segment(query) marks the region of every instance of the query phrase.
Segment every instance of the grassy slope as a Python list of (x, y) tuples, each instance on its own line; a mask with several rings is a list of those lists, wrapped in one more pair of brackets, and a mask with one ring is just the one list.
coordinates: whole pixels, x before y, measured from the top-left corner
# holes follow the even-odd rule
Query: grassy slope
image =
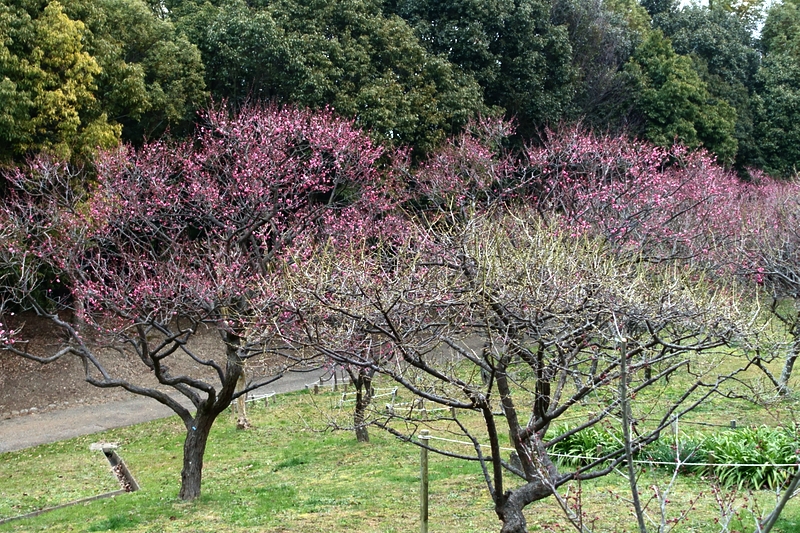
[[(334, 404), (337, 396), (330, 394), (314, 397), (303, 393), (284, 396), (266, 408), (262, 406), (250, 410), (255, 428), (245, 432), (237, 431), (228, 416), (220, 420), (213, 431), (206, 458), (203, 494), (199, 501), (186, 504), (177, 500), (183, 430), (177, 419), (164, 420), (23, 451), (0, 454), (0, 517), (6, 517), (117, 488), (100, 453), (88, 451), (90, 442), (119, 441), (121, 454), (144, 489), (139, 492), (47, 513), (37, 518), (0, 525), (0, 531), (38, 531), (245, 532), (363, 531), (374, 532), (402, 532), (418, 530), (418, 490), (419, 450), (374, 429), (371, 444), (359, 445), (350, 433), (324, 431), (327, 422), (319, 415)], [(435, 456), (431, 460), (431, 531), (495, 532), (500, 528), (476, 464)], [(611, 476), (568, 489), (570, 502), (582, 498), (591, 512), (586, 516), (595, 531), (630, 531), (635, 525), (627, 510), (624, 478)], [(668, 511), (674, 519), (682, 509), (696, 507), (674, 531), (720, 531), (712, 522), (718, 514), (716, 497), (701, 480), (681, 476)], [(565, 522), (551, 499), (529, 507), (527, 514), (532, 531), (566, 530)], [(790, 504), (779, 530), (784, 533), (800, 532), (800, 506)], [(651, 485), (668, 482), (667, 472), (658, 470), (644, 473), (641, 484), (645, 499), (652, 493)], [(737, 505), (769, 505), (770, 494), (738, 494)], [(740, 516), (749, 531), (752, 527), (752, 516), (745, 510)]]

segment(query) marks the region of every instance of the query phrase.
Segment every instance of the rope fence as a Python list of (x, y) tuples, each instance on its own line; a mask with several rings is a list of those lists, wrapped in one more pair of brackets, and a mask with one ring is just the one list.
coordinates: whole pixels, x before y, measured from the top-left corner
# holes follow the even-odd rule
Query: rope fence
[[(735, 467), (799, 467), (800, 463), (765, 463), (761, 464), (751, 463), (703, 463), (676, 461), (677, 462), (641, 460), (634, 460), (633, 463), (644, 464), (672, 466), (670, 465), (691, 466)], [(458, 440), (439, 437), (428, 434), (426, 440), (434, 440), (474, 447), (472, 442)], [(595, 457), (578, 455), (550, 453), (549, 456), (571, 459), (577, 459), (593, 461), (599, 459)], [(516, 451), (514, 448), (500, 447), (500, 450), (512, 452)], [(491, 445), (478, 443), (483, 448), (489, 448)]]
[[(391, 396), (392, 398), (392, 402), (393, 404), (399, 388), (395, 387), (393, 388), (373, 388), (372, 391), (391, 391), (385, 393), (379, 394), (375, 394), (371, 396), (372, 401), (373, 399)], [(339, 399), (338, 407), (342, 407), (346, 403), (355, 402), (357, 398), (352, 398), (348, 399), (347, 397), (351, 395), (355, 395), (357, 393), (353, 391), (345, 391), (342, 395), (340, 401)]]
[(269, 399), (277, 395), (277, 391), (269, 391), (271, 392), (255, 395), (248, 395), (245, 399), (245, 403), (250, 403), (262, 400), (264, 401), (264, 405), (267, 406), (269, 403)]
[(718, 424), (705, 422), (701, 422), (681, 420), (680, 423), (684, 424), (708, 427), (717, 427), (722, 428), (737, 429), (737, 420), (731, 420), (729, 424)]
[(426, 408), (423, 401), (420, 399), (413, 402), (405, 402), (385, 404), (385, 412), (393, 417), (397, 412), (396, 408), (408, 407), (408, 412), (404, 416), (410, 417), (415, 412), (419, 413), (423, 419), (427, 419), (428, 414), (438, 412), (446, 411), (450, 412), (451, 416), (455, 419), (455, 408), (450, 407)]

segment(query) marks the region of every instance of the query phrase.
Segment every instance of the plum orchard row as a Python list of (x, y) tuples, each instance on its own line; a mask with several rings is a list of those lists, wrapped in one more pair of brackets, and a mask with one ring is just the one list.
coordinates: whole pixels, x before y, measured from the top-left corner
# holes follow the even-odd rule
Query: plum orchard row
[[(301, 367), (338, 365), (355, 391), (353, 423), (358, 440), (367, 440), (373, 379), (379, 376), (437, 409), (480, 412), (480, 431), (454, 418), (454, 433), (475, 444), (473, 452), (453, 454), (479, 462), (504, 533), (526, 532), (525, 506), (552, 495), (565, 483), (608, 475), (658, 439), (672, 422), (713, 401), (760, 400), (749, 376), (761, 372), (777, 395), (787, 397), (800, 340), (798, 313), (800, 186), (759, 176), (745, 184), (703, 151), (659, 147), (618, 136), (599, 136), (576, 128), (547, 132), (545, 143), (508, 150), (514, 126), (495, 119), (479, 120), (418, 163), (406, 151), (380, 147), (350, 122), (324, 112), (267, 106), (245, 108), (234, 114), (223, 108), (206, 111), (194, 137), (184, 142), (161, 141), (102, 153), (90, 171), (42, 157), (6, 174), (7, 188), (0, 213), (0, 343), (6, 352), (46, 363), (67, 355), (82, 359), (89, 383), (151, 397), (175, 410), (186, 428), (180, 497), (189, 500), (200, 495), (204, 452), (211, 426), (231, 403)], [(576, 470), (552, 461), (553, 446), (589, 429), (608, 426), (630, 431), (614, 449)], [(28, 345), (20, 310), (34, 311), (52, 321), (67, 342), (49, 354)], [(146, 381), (124, 380), (118, 371), (132, 360), (150, 369)], [(208, 330), (219, 334), (218, 352), (197, 351), (195, 338)], [(519, 462), (504, 461), (499, 447), (507, 435)], [(250, 379), (246, 370), (251, 362), (268, 378)], [(190, 409), (165, 392), (165, 386), (188, 398)], [(384, 429), (410, 440), (409, 432), (385, 424)], [(575, 426), (566, 428), (577, 412), (587, 413)]]

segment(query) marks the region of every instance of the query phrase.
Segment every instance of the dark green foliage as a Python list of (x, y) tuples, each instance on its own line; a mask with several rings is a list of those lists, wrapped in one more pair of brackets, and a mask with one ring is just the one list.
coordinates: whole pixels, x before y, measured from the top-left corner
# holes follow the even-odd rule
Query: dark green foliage
[(788, 0), (772, 7), (763, 29), (762, 52), (758, 51), (752, 32), (760, 6), (759, 0), (679, 8), (673, 0), (494, 0), (165, 0), (11, 0), (0, 6), (0, 155), (7, 164), (42, 149), (66, 158), (88, 159), (96, 147), (109, 147), (121, 139), (136, 142), (164, 134), (183, 135), (209, 94), (237, 105), (250, 100), (274, 100), (318, 108), (328, 105), (391, 144), (410, 145), (425, 153), (478, 114), (502, 113), (516, 120), (521, 136), (536, 137), (545, 125), (581, 121), (595, 129), (630, 132), (665, 146), (676, 142), (709, 149), (723, 161), (740, 167), (759, 166), (776, 175), (791, 176), (800, 162), (800, 23), (798, 0)]
[(762, 104), (756, 127), (756, 136), (759, 141), (762, 159), (761, 166), (768, 172), (777, 176), (790, 177), (795, 176), (800, 168), (800, 62), (789, 54), (775, 53), (767, 56), (757, 78), (762, 85), (761, 94)]
[[(681, 473), (695, 473), (713, 475), (725, 486), (730, 487), (774, 490), (780, 488), (795, 470), (791, 467), (767, 466), (760, 465), (796, 464), (800, 446), (796, 426), (771, 428), (763, 426), (720, 432), (707, 436), (698, 434), (690, 438), (681, 438), (677, 445), (670, 437), (665, 436), (660, 440), (644, 448), (636, 457), (655, 466), (672, 469), (679, 457), (681, 463), (690, 463), (681, 467)], [(559, 457), (560, 464), (578, 467), (591, 463), (591, 459), (600, 457), (604, 454), (622, 449), (621, 432), (602, 428), (590, 427), (557, 442), (549, 450), (551, 454), (562, 454), (569, 457)], [(724, 466), (724, 465), (751, 465), (758, 466)]]
[(640, 38), (639, 32), (623, 13), (614, 11), (605, 3), (598, 0), (554, 0), (551, 12), (552, 23), (567, 28), (572, 51), (572, 62), (576, 75), (575, 91), (570, 112), (571, 117), (591, 127), (607, 130), (619, 130), (629, 126), (633, 98), (622, 69)]
[(691, 55), (705, 64), (705, 70), (716, 79), (727, 84), (739, 84), (748, 90), (753, 88), (755, 75), (759, 65), (759, 54), (755, 47), (754, 39), (747, 25), (733, 13), (720, 9), (708, 9), (695, 4), (670, 13), (660, 15), (654, 18), (655, 23), (671, 41), (676, 54)]
[[(615, 431), (600, 427), (592, 426), (581, 431), (574, 433), (559, 441), (549, 448), (549, 452), (557, 458), (560, 464), (575, 467), (583, 466), (591, 463), (593, 459), (601, 457), (606, 454), (622, 449), (622, 431)], [(568, 426), (558, 430), (553, 434), (562, 434), (567, 432), (571, 429)]]
[(123, 137), (127, 140), (136, 141), (161, 135), (168, 127), (175, 133), (184, 131), (193, 121), (195, 111), (206, 103), (204, 71), (199, 51), (168, 21), (158, 16), (144, 0), (65, 0), (66, 10), (74, 17), (83, 21), (89, 31), (87, 50), (96, 58), (102, 70), (97, 79), (98, 106), (113, 120), (123, 125)]
[(226, 98), (238, 103), (251, 97), (268, 99), (291, 91), (290, 81), (301, 77), (304, 73), (299, 62), (292, 63), (290, 45), (285, 34), (276, 24), (268, 12), (252, 10), (244, 1), (230, 1), (218, 7), (208, 3), (196, 5), (189, 3), (183, 6), (185, 13), (179, 11), (181, 28), (200, 49), (206, 70), (206, 79), (209, 90), (218, 98)]
[(167, 127), (185, 123), (205, 100), (202, 64), (197, 49), (175, 31), (170, 22), (159, 19), (142, 0), (68, 0), (48, 2), (44, 0), (13, 0), (0, 6), (0, 160), (20, 160), (26, 154), (45, 150), (61, 158), (88, 159), (97, 147), (105, 148), (116, 145), (121, 135), (135, 141), (143, 136), (162, 134)]
[(765, 55), (762, 68), (757, 75), (757, 79), (761, 102), (755, 128), (761, 151), (761, 166), (769, 172), (779, 176), (789, 177), (795, 175), (800, 167), (800, 2), (788, 0), (771, 7), (763, 29), (762, 44)]
[(678, 4), (675, 0), (642, 0), (641, 4), (651, 16), (655, 16), (659, 14), (668, 13), (671, 11), (675, 10)]
[[(646, 447), (637, 457), (660, 467), (672, 469), (679, 457), (681, 462), (691, 464), (681, 466), (681, 472), (714, 475), (724, 486), (731, 487), (775, 490), (781, 487), (795, 470), (791, 467), (767, 466), (760, 465), (795, 464), (798, 459), (798, 440), (796, 427), (785, 427), (771, 428), (763, 426), (716, 433), (710, 436), (698, 435), (690, 439), (682, 439), (677, 445), (666, 437)], [(593, 458), (599, 458), (604, 454), (622, 449), (622, 439), (621, 432), (591, 426), (557, 442), (549, 450), (551, 454), (561, 454), (568, 457), (559, 457), (559, 462), (565, 466), (578, 467), (589, 464)], [(758, 466), (714, 466), (713, 465), (739, 465), (752, 464)], [(710, 467), (691, 463), (711, 463)]]
[(523, 134), (533, 133), (539, 125), (561, 121), (570, 106), (574, 90), (575, 72), (571, 64), (572, 52), (566, 28), (550, 23), (550, 3), (538, 0), (386, 0), (385, 10), (403, 17), (414, 29), (424, 45), (430, 52), (442, 55), (476, 79), (483, 89), (487, 105), (503, 107), (508, 115), (516, 118)]
[(426, 51), (407, 24), (400, 18), (383, 14), (378, 3), (371, 0), (351, 0), (302, 2), (294, 0), (246, 4), (235, 0), (218, 4), (186, 2), (176, 3), (175, 14), (181, 27), (200, 48), (208, 73), (209, 86), (216, 98), (239, 102), (249, 99), (276, 99), (316, 108), (329, 105), (342, 115), (354, 118), (360, 126), (374, 130), (385, 142), (414, 145), (424, 151), (433, 147), (447, 135), (456, 131), (471, 117), (484, 110), (480, 90), (476, 82), (444, 59)]
[[(702, 444), (703, 442), (702, 437), (697, 440), (689, 438), (676, 443), (671, 439), (666, 437), (647, 447), (644, 451), (643, 456), (654, 466), (665, 468), (672, 469), (678, 460), (682, 463), (705, 463), (708, 459), (708, 455)], [(685, 473), (702, 472), (704, 467), (690, 464), (681, 466), (681, 472)]]
[(753, 103), (756, 75), (761, 60), (749, 24), (733, 12), (719, 8), (710, 9), (696, 5), (656, 15), (654, 22), (671, 41), (676, 53), (691, 56), (695, 69), (705, 83), (709, 93), (715, 98), (725, 101), (736, 110), (736, 123), (734, 136), (738, 144), (737, 162), (740, 167), (754, 164), (758, 157), (758, 139), (754, 137), (753, 108), (757, 103)]
[(736, 111), (724, 100), (714, 98), (703, 81), (694, 69), (690, 58), (675, 53), (670, 41), (657, 29), (647, 35), (626, 66), (632, 89), (636, 95), (636, 107), (646, 120), (644, 136), (655, 144), (665, 146), (678, 142), (692, 148), (703, 147), (716, 154), (721, 161), (728, 163), (732, 162), (737, 150), (737, 142), (734, 136), (736, 117)]
[[(706, 453), (710, 463), (723, 464), (752, 464), (756, 465), (781, 464), (796, 464), (798, 460), (798, 451), (800, 447), (796, 426), (772, 428), (763, 426), (718, 433), (703, 442), (702, 446)], [(773, 490), (782, 486), (793, 472), (794, 468), (766, 466), (719, 466), (709, 467), (709, 471), (715, 474), (723, 485), (758, 489), (765, 488)]]
[(800, 25), (800, 3), (796, 0), (786, 0), (773, 4), (768, 13), (761, 33), (762, 46), (765, 53), (782, 52), (799, 53), (800, 37), (797, 30)]
[[(776, 490), (784, 484), (793, 472), (794, 468), (768, 465), (795, 464), (797, 457), (799, 443), (795, 427), (781, 427), (773, 428), (762, 426), (717, 432), (709, 436), (697, 435), (687, 439), (682, 438), (678, 446), (678, 453), (682, 462), (691, 464), (680, 467), (682, 472), (692, 472), (712, 475), (718, 479), (721, 484), (727, 487)], [(662, 440), (646, 448), (645, 455), (648, 459), (656, 463), (668, 463), (657, 466), (672, 468), (676, 458), (676, 445), (668, 440)], [(709, 466), (692, 464), (691, 463), (709, 463)]]
[(119, 129), (109, 122), (108, 117), (96, 104), (97, 85), (96, 81), (101, 72), (98, 62), (87, 51), (84, 45), (88, 32), (83, 23), (68, 16), (60, 3), (31, 0), (13, 0), (0, 3), (0, 163), (21, 159), (26, 154), (43, 150), (63, 159), (85, 157), (97, 146), (111, 146), (117, 142)]

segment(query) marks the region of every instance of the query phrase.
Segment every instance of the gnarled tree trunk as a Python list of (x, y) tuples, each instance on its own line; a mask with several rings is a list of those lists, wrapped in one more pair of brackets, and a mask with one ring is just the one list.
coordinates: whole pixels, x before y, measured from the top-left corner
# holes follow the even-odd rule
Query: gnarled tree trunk
[(353, 415), (354, 429), (356, 436), (358, 442), (369, 442), (368, 425), (366, 412), (372, 400), (373, 396), (372, 378), (375, 372), (373, 368), (351, 365), (343, 365), (342, 367), (347, 374), (351, 383), (355, 389), (355, 405)]
[(199, 497), (201, 490), (202, 473), (205, 451), (211, 428), (217, 417), (230, 405), (239, 380), (243, 371), (243, 362), (238, 352), (242, 339), (234, 333), (226, 332), (225, 337), (227, 362), (221, 388), (218, 395), (210, 390), (208, 398), (195, 404), (198, 408), (194, 418), (183, 417), (188, 432), (184, 443), (184, 455), (179, 496), (182, 500), (188, 501)]
[(354, 425), (356, 437), (358, 442), (369, 442), (368, 427), (366, 421), (366, 410), (370, 404), (372, 399), (372, 372), (367, 369), (361, 368), (356, 372), (351, 372), (351, 379), (356, 389), (356, 398), (354, 414)]
[(212, 414), (198, 412), (191, 426), (187, 426), (187, 433), (184, 444), (183, 468), (181, 474), (181, 486), (179, 494), (179, 499), (187, 501), (192, 500), (200, 496), (204, 455), (210, 431), (216, 416)]

